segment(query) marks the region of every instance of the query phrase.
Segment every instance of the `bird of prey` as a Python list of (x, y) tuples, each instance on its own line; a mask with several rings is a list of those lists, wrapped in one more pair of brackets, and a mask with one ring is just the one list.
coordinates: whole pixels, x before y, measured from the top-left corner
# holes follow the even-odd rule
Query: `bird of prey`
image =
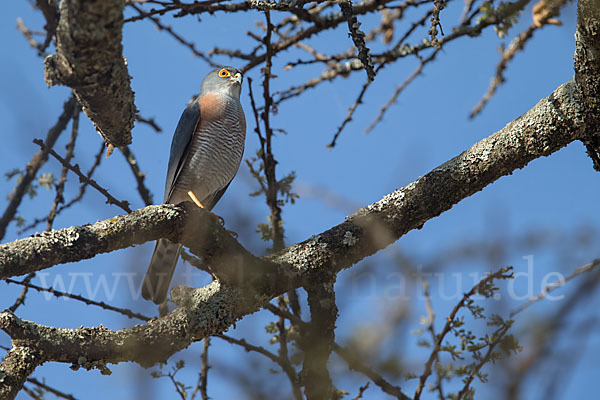
[[(243, 77), (241, 71), (233, 67), (225, 66), (211, 71), (202, 81), (199, 95), (184, 110), (174, 134), (172, 141), (165, 188), (164, 203), (174, 204), (192, 199), (199, 207), (211, 210), (222, 196), (236, 174), (242, 159), (244, 149), (246, 126), (245, 116), (240, 101), (241, 86)], [(142, 285), (142, 297), (157, 304), (164, 303), (182, 245), (165, 239), (158, 240)]]

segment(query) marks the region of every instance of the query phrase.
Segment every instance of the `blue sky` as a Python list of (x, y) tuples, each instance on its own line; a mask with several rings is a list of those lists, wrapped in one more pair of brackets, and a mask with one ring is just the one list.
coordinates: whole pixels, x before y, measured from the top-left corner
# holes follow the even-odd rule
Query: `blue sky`
[[(405, 60), (383, 69), (333, 150), (326, 147), (365, 82), (364, 72), (323, 85), (281, 105), (271, 124), (288, 132), (276, 136), (274, 146), (279, 177), (295, 170), (300, 200), (284, 209), (286, 244), (292, 244), (335, 225), (356, 210), (409, 183), (521, 115), (573, 75), (575, 8), (573, 3), (562, 12), (563, 27), (550, 26), (538, 32), (506, 70), (507, 80), (477, 119), (469, 120), (467, 115), (486, 90), (497, 64), (500, 40), (490, 28), (479, 37), (452, 42), (405, 91), (375, 130), (366, 136), (363, 132), (395, 89), (416, 66), (415, 60)], [(598, 227), (597, 200), (600, 194), (599, 175), (594, 171), (581, 143), (576, 142), (550, 157), (539, 159), (477, 193), (361, 265), (342, 273), (337, 284), (341, 315), (336, 333), (340, 341), (350, 336), (361, 320), (381, 321), (386, 315), (369, 311), (393, 308), (395, 297), (385, 297), (395, 256), (402, 253), (425, 265), (433, 254), (472, 241), (514, 240), (529, 231), (544, 229), (563, 237), (575, 237), (582, 229)], [(149, 22), (135, 22), (125, 26), (123, 43), (138, 109), (145, 118), (154, 118), (164, 131), (158, 135), (145, 125), (136, 124), (131, 148), (147, 176), (146, 182), (157, 202), (162, 196), (171, 135), (186, 101), (198, 91), (200, 81), (210, 67)], [(65, 87), (48, 88), (44, 82), (42, 62), (15, 27), (19, 16), (31, 30), (39, 30), (43, 25), (42, 15), (25, 2), (8, 2), (0, 18), (0, 39), (5, 50), (0, 63), (0, 119), (3, 125), (0, 173), (23, 167), (37, 149), (31, 140), (44, 137), (60, 112), (69, 92)], [(104, 276), (117, 304), (154, 316), (154, 306), (131, 297), (124, 273), (143, 274), (154, 244), (147, 244), (47, 270), (36, 278), (36, 284), (64, 282), (66, 290), (89, 295)], [(66, 364), (47, 364), (33, 374), (79, 398), (100, 399), (109, 390), (114, 399), (173, 396), (174, 392), (167, 380), (150, 379), (147, 371), (131, 363), (112, 366), (113, 376), (106, 377), (97, 372), (71, 371)], [(252, 41), (244, 33), (264, 18), (259, 13), (251, 12), (241, 15), (203, 15), (200, 24), (194, 17), (162, 19), (203, 51), (218, 47), (246, 48)], [(260, 255), (267, 247), (254, 232), (257, 222), (265, 222), (269, 211), (262, 199), (247, 196), (257, 188), (245, 165), (214, 211), (224, 217), (228, 228), (240, 233), (239, 241)], [(31, 293), (18, 315), (40, 323), (69, 328), (102, 324), (116, 330), (136, 322), (70, 301), (47, 299), (41, 294)], [(534, 256), (536, 294), (546, 273), (558, 271), (566, 275), (570, 270), (599, 256), (597, 243), (574, 250), (566, 249), (559, 263), (551, 251), (521, 245), (511, 249), (502, 260), (520, 271), (527, 271), (527, 256)], [(117, 198), (130, 200), (133, 208), (143, 207), (124, 157), (116, 151), (101, 167), (95, 178)], [(101, 195), (90, 190), (81, 204), (58, 217), (55, 228), (96, 222), (122, 213), (120, 209), (105, 204)], [(594, 386), (590, 376), (597, 373), (598, 335), (593, 336), (564, 391), (565, 398), (593, 398)], [(286, 72), (285, 63), (307, 55), (293, 48), (274, 59), (274, 91), (319, 75), (321, 66), (296, 67)], [(85, 170), (90, 166), (101, 140), (83, 114), (75, 161)], [(271, 318), (263, 312), (244, 319), (232, 333), (266, 345), (265, 324)], [(223, 368), (215, 368), (208, 384), (212, 398), (243, 398)], [(343, 28), (314, 37), (308, 42), (322, 52), (342, 51), (351, 44)], [(373, 293), (351, 293), (352, 275), (365, 264), (375, 265), (379, 279)], [(37, 199), (24, 201), (18, 213), (29, 220), (46, 215), (55, 194), (40, 188)], [(213, 341), (214, 365), (250, 363), (253, 359), (242, 350)], [(258, 146), (246, 85), (241, 96), (248, 122), (245, 158), (253, 156)], [(0, 307), (9, 307), (21, 288), (0, 284)], [(442, 24), (450, 29), (460, 14), (460, 1), (442, 12)], [(471, 262), (454, 265), (467, 285), (467, 273), (486, 270), (483, 263)], [(439, 322), (456, 301), (433, 298)], [(418, 301), (412, 304), (409, 321), (415, 330), (425, 308)], [(508, 38), (530, 25), (530, 10), (526, 11)], [(12, 224), (4, 242), (28, 235)], [(417, 342), (412, 335), (391, 339), (385, 346)], [(255, 68), (246, 75), (254, 80), (254, 93), (259, 93), (260, 71)], [(525, 320), (556, 306), (549, 302), (537, 306)], [(42, 171), (60, 174), (59, 164), (51, 158)], [(171, 361), (184, 357), (192, 363), (201, 346), (193, 345), (191, 354), (173, 356)], [(359, 378), (343, 387), (353, 393), (367, 380)], [(410, 357), (420, 374), (419, 360), (424, 353), (417, 349)], [(79, 188), (75, 178), (67, 186), (67, 199)], [(69, 134), (63, 134), (56, 147), (62, 154)], [(195, 370), (181, 376), (189, 384), (195, 383)], [(11, 191), (15, 181), (2, 181), (3, 194)], [(224, 57), (214, 57), (215, 62), (242, 66)], [(368, 398), (385, 398), (372, 388)], [(418, 17), (414, 10), (407, 11), (408, 22)], [(364, 18), (365, 30), (378, 20)], [(203, 275), (192, 283), (199, 286), (208, 279)], [(0, 333), (0, 344), (8, 345), (8, 337)], [(101, 285), (96, 297), (107, 296)], [(411, 389), (415, 382), (399, 382)], [(1, 210), (7, 203), (5, 197), (0, 198)], [(180, 262), (178, 272), (187, 268)]]

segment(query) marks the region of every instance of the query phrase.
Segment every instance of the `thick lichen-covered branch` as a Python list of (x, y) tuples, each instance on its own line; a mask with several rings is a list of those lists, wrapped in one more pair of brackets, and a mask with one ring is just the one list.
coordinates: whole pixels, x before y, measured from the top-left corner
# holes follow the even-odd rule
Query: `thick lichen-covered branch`
[[(0, 399), (13, 399), (22, 388), (27, 378), (43, 361), (39, 351), (32, 347), (24, 345), (14, 345), (6, 354), (0, 365)], [(4, 328), (4, 312), (0, 316), (0, 328)]]
[(574, 58), (575, 80), (580, 93), (580, 102), (586, 111), (583, 115), (585, 125), (589, 128), (589, 134), (583, 140), (586, 146), (588, 154), (592, 159), (594, 168), (600, 172), (600, 114), (597, 110), (600, 110), (600, 4), (594, 0), (579, 0), (578, 5), (578, 22), (575, 36), (576, 48)]
[(134, 102), (134, 94), (130, 86), (130, 78), (123, 55), (122, 34), (124, 0), (96, 0), (92, 1), (72, 0), (65, 0), (60, 2), (60, 17), (56, 33), (57, 44), (56, 54), (48, 56), (45, 61), (45, 79), (49, 86), (61, 84), (72, 88), (87, 115), (109, 146), (120, 147), (130, 144), (132, 140), (131, 135), (136, 113)]

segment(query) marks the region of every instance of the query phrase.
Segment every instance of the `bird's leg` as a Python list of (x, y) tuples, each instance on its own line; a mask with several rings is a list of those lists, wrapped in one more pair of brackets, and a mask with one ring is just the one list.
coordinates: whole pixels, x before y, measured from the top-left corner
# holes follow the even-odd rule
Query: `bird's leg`
[(191, 190), (187, 192), (188, 195), (197, 206), (209, 212), (218, 223), (222, 226), (224, 226), (224, 221), (222, 217), (218, 216), (207, 209), (206, 208), (198, 199), (192, 191)]
[(188, 195), (197, 206), (201, 208), (205, 209), (204, 205), (200, 202), (193, 192), (191, 190), (187, 192)]

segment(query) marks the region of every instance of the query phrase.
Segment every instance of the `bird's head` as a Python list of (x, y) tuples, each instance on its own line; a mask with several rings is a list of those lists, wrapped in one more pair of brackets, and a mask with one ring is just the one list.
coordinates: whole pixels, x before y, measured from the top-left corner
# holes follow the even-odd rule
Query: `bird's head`
[(201, 86), (201, 94), (208, 93), (223, 93), (239, 99), (241, 91), (241, 86), (243, 79), (241, 71), (236, 68), (229, 66), (223, 66), (225, 67), (220, 67), (213, 70), (203, 79)]

